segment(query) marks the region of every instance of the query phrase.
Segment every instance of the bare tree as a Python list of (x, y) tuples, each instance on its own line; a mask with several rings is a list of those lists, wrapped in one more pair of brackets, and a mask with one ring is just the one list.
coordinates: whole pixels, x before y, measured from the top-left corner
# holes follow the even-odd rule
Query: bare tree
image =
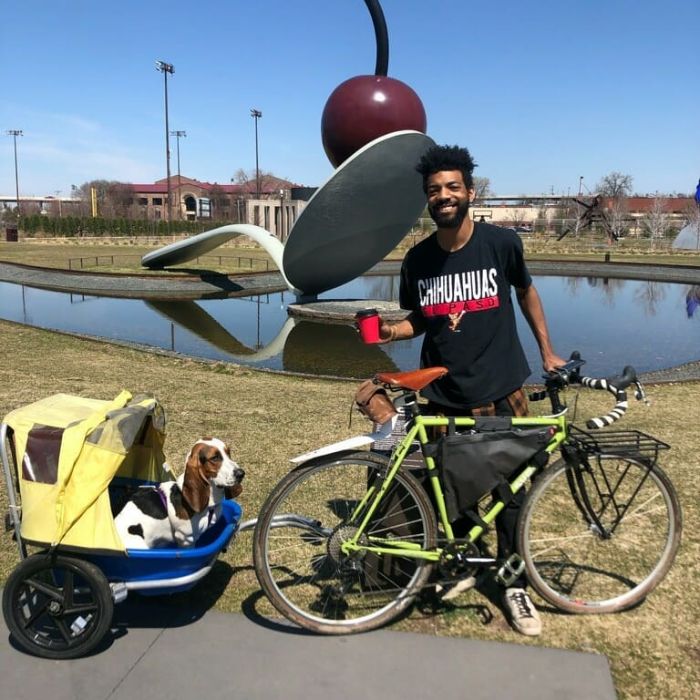
[(86, 210), (90, 213), (92, 205), (92, 192), (94, 188), (98, 213), (103, 214), (103, 210), (106, 197), (106, 193), (110, 183), (106, 180), (93, 180), (84, 183), (75, 189), (74, 194), (78, 196), (82, 202), (86, 202)]
[(661, 196), (657, 192), (653, 199), (649, 210), (642, 219), (642, 224), (645, 230), (649, 233), (650, 239), (650, 244), (653, 248), (654, 240), (663, 238), (669, 228), (670, 220), (668, 211), (666, 198)]
[[(278, 177), (271, 172), (260, 170), (260, 187), (261, 195), (272, 192), (277, 196), (280, 189), (288, 189), (293, 186), (291, 182), (283, 178)], [(248, 171), (239, 168), (234, 174), (233, 181), (242, 187), (244, 191), (250, 195), (254, 195), (256, 191), (256, 170)]]
[(126, 183), (113, 181), (109, 183), (106, 192), (106, 199), (114, 214), (121, 217), (128, 217), (131, 212), (131, 208), (134, 201), (134, 191), (132, 186)]
[(485, 198), (490, 196), (493, 194), (490, 185), (490, 179), (487, 177), (483, 177), (475, 176), (473, 178), (475, 193), (475, 197), (477, 200)]
[(658, 304), (663, 301), (666, 295), (665, 285), (661, 283), (652, 281), (643, 281), (633, 295), (638, 300), (644, 305), (645, 315), (650, 316), (656, 315)]
[(554, 209), (552, 216), (552, 223), (554, 224), (556, 232), (561, 236), (568, 229), (574, 229), (577, 218), (577, 206), (573, 199), (568, 197), (562, 197), (558, 204)]
[(212, 216), (216, 219), (223, 220), (227, 216), (226, 212), (229, 211), (229, 217), (231, 204), (229, 196), (220, 185), (214, 184), (209, 191), (208, 196), (210, 200), (212, 209)]
[(547, 231), (550, 227), (551, 223), (550, 218), (550, 209), (544, 205), (540, 205), (537, 209), (536, 216), (533, 227), (535, 231)]
[(694, 236), (695, 244), (695, 248), (700, 250), (700, 206), (698, 206), (693, 198), (684, 209), (683, 214), (686, 221), (692, 232), (691, 236)]
[(522, 226), (524, 222), (524, 211), (522, 207), (518, 205), (513, 207), (509, 207), (506, 214), (507, 220), (512, 226), (512, 227), (517, 228)]
[(607, 218), (615, 240), (626, 235), (629, 225), (629, 212), (626, 198), (620, 197), (612, 200), (607, 212)]
[(615, 199), (631, 195), (633, 179), (632, 176), (621, 173), (617, 171), (613, 171), (600, 180), (596, 187), (598, 194)]

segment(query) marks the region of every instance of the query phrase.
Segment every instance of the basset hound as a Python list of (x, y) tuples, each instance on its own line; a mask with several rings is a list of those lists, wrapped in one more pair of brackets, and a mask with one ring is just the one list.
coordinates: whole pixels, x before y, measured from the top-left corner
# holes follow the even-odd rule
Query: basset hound
[(221, 439), (208, 437), (197, 441), (187, 456), (184, 473), (174, 481), (163, 482), (152, 487), (141, 488), (129, 498), (115, 519), (116, 529), (127, 549), (145, 549), (174, 546), (183, 547), (194, 545), (202, 534), (217, 521), (221, 513), (221, 503), (224, 498), (233, 498), (240, 494), (245, 471), (231, 458), (228, 446)]

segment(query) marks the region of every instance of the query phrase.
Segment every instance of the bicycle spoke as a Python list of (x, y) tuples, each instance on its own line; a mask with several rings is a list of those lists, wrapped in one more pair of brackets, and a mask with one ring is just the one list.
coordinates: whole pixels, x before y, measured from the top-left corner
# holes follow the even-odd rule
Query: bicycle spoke
[[(601, 607), (612, 610), (639, 600), (645, 589), (655, 586), (657, 572), (668, 566), (677, 542), (672, 525), (673, 519), (668, 488), (648, 465), (625, 458), (599, 455), (597, 467), (583, 474), (583, 483), (602, 529), (586, 514), (585, 506), (577, 506), (572, 497), (567, 472), (569, 468), (562, 462), (545, 473), (530, 495), (519, 531), (519, 546), (527, 567), (529, 578), (538, 592), (550, 602), (572, 612), (598, 611)], [(623, 477), (615, 479), (611, 493), (596, 487), (596, 469), (603, 475), (599, 485), (611, 484), (605, 473), (619, 472)]]
[[(375, 464), (376, 457), (363, 453), (357, 461), (347, 460), (337, 466), (332, 462), (300, 471), (299, 479), (290, 478), (287, 486), (266, 506), (269, 525), (263, 537), (256, 529), (256, 572), (274, 604), (293, 619), (314, 629), (320, 624), (343, 625), (370, 624), (376, 626), (383, 616), (396, 614), (404, 605), (401, 591), (426, 577), (429, 565), (400, 551), (402, 543), (424, 545), (432, 535), (426, 534), (426, 518), (433, 513), (424, 494), (417, 503), (414, 486), (407, 487), (402, 475), (383, 494), (377, 508), (373, 504), (382, 482), (379, 476), (381, 461)], [(290, 532), (283, 527), (272, 527), (276, 513), (299, 513), (322, 524), (327, 534)], [(396, 548), (396, 555), (389, 556), (370, 551), (375, 543), (383, 548)], [(357, 529), (365, 520), (368, 508), (375, 508), (363, 530)], [(346, 554), (343, 544), (349, 540), (357, 544)], [(375, 494), (367, 499), (368, 484)], [(264, 568), (259, 566), (260, 558), (264, 558)], [(257, 553), (263, 546), (264, 556)]]

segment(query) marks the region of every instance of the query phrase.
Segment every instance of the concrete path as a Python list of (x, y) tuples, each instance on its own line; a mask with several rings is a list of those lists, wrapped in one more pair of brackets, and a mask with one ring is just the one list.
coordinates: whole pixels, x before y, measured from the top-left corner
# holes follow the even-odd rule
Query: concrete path
[(11, 646), (4, 622), (0, 621), (0, 685), (2, 697), (11, 700), (130, 700), (134, 699), (203, 700), (240, 698), (262, 700), (339, 700), (350, 699), (411, 700), (425, 698), (484, 700), (488, 699), (549, 700), (613, 700), (616, 696), (606, 656), (525, 645), (478, 641), (382, 630), (348, 637), (313, 636), (278, 622), (209, 610), (201, 613), (166, 603), (167, 599), (140, 599), (134, 596), (115, 608), (115, 632), (92, 657), (68, 661), (50, 661), (29, 656)]

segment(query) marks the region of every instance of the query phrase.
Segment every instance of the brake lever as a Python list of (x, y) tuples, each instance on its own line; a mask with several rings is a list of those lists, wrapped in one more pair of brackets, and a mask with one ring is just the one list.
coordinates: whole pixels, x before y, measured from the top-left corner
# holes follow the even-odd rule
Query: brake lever
[(651, 403), (650, 399), (648, 398), (644, 389), (641, 383), (637, 380), (634, 381), (635, 389), (635, 398), (639, 401), (643, 401), (646, 406), (649, 406)]
[(580, 359), (580, 356), (577, 352), (572, 354), (572, 358), (561, 367), (554, 368), (547, 374), (542, 376), (547, 380), (554, 380), (562, 386), (569, 384), (573, 384), (580, 383), (580, 368), (585, 364), (585, 360)]

